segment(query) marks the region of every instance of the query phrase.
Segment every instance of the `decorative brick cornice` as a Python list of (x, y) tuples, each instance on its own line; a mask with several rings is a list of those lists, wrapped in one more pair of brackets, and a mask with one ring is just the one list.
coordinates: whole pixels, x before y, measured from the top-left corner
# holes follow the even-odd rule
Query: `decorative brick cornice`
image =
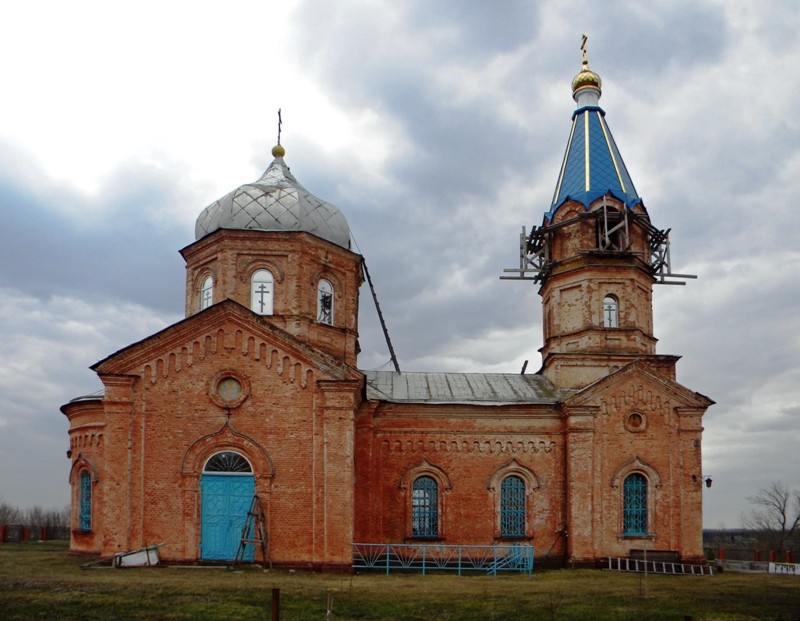
[(377, 434), (382, 437), (381, 442), (382, 449), (390, 453), (427, 454), (445, 453), (510, 454), (520, 454), (553, 453), (557, 451), (557, 444), (553, 441), (530, 439), (516, 439), (512, 440), (497, 438), (488, 439), (482, 438), (463, 438), (458, 440), (441, 438), (403, 438), (401, 434), (394, 433), (390, 434)]

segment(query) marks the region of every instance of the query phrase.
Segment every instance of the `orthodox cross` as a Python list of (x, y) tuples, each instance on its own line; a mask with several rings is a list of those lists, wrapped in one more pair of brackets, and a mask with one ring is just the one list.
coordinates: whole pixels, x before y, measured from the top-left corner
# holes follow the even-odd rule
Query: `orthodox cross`
[(277, 145), (280, 145), (281, 129), (282, 122), (281, 115), (281, 110), (279, 107), (278, 112), (278, 128)]
[(581, 50), (582, 52), (582, 64), (588, 67), (588, 60), (586, 44), (587, 44), (588, 36), (584, 34), (582, 36)]
[(264, 314), (266, 304), (265, 302), (266, 298), (266, 294), (269, 294), (269, 289), (262, 282), (255, 291), (258, 296), (258, 302), (260, 314)]

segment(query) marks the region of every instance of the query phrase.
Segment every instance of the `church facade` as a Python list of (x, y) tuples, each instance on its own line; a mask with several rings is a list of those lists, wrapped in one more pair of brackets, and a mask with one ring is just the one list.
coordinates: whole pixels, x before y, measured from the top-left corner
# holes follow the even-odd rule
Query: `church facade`
[(506, 273), (539, 286), (544, 316), (542, 367), (537, 373), (482, 374), (358, 370), (358, 293), (363, 280), (362, 258), (351, 250), (349, 228), (341, 211), (305, 190), (286, 166), (283, 147), (273, 148), (274, 159), (259, 181), (239, 187), (204, 210), (197, 220), (195, 241), (180, 251), (186, 263), (186, 318), (92, 365), (105, 387), (101, 393), (72, 400), (60, 408), (69, 420), (72, 503), (71, 551), (106, 556), (162, 542), (161, 558), (182, 562), (231, 561), (240, 550), (243, 523), (255, 509), (265, 529), (257, 545), (242, 546), (246, 559), (319, 569), (346, 569), (352, 565), (354, 543), (430, 543), (460, 545), (531, 544), (538, 559), (561, 563), (587, 563), (644, 548), (669, 551), (687, 562), (702, 561), (702, 416), (713, 401), (676, 383), (676, 356), (657, 354), (652, 312), (652, 286), (674, 278), (669, 265), (668, 232), (654, 228), (629, 176), (599, 106), (601, 81), (585, 62), (572, 84), (577, 107), (554, 197), (542, 223), (520, 237), (520, 266)]

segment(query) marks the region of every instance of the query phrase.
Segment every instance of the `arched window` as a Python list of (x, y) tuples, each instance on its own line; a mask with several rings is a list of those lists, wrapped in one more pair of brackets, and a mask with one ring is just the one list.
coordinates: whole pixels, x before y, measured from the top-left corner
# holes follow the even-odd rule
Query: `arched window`
[(79, 502), (78, 529), (82, 531), (91, 531), (92, 527), (92, 482), (90, 473), (86, 470), (80, 472), (79, 481), (80, 486), (79, 493)]
[(618, 328), (618, 301), (615, 296), (608, 295), (603, 298), (603, 326), (609, 328)]
[(412, 537), (433, 538), (438, 537), (438, 485), (434, 478), (427, 476), (421, 476), (414, 480), (412, 491)]
[(524, 537), (526, 532), (526, 493), (524, 480), (518, 476), (512, 475), (504, 478), (501, 484), (500, 497), (500, 533), (502, 537)]
[(274, 282), (273, 274), (265, 269), (260, 269), (253, 273), (251, 279), (251, 310), (256, 313), (262, 315), (273, 315)]
[(225, 451), (214, 454), (205, 464), (204, 472), (251, 473), (253, 469), (247, 459), (237, 452), (229, 451)]
[(212, 305), (213, 295), (213, 281), (211, 276), (207, 276), (202, 282), (200, 292), (199, 306), (200, 310), (204, 310)]
[(333, 325), (334, 311), (334, 305), (333, 286), (329, 281), (324, 279), (319, 281), (317, 292), (317, 321), (324, 324)]
[(648, 485), (646, 477), (640, 473), (632, 473), (626, 477), (623, 483), (623, 536), (643, 536), (648, 534), (648, 514), (647, 505)]

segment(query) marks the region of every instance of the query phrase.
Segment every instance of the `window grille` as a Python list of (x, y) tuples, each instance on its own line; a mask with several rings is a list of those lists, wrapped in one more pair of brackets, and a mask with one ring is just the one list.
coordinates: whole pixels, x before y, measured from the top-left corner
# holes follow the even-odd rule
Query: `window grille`
[(526, 524), (526, 495), (525, 484), (522, 478), (512, 475), (503, 479), (501, 486), (500, 509), (500, 534), (504, 537), (524, 537)]
[(438, 537), (438, 483), (430, 476), (421, 476), (414, 481), (412, 492), (412, 537), (434, 538)]
[(623, 534), (627, 536), (647, 535), (648, 516), (647, 511), (647, 481), (644, 475), (637, 473), (632, 473), (624, 480), (623, 489)]
[(200, 296), (200, 310), (203, 310), (211, 306), (213, 299), (213, 279), (209, 276), (202, 281)]
[(90, 531), (92, 527), (92, 484), (91, 477), (88, 471), (83, 470), (80, 475), (79, 522), (78, 526), (80, 531)]
[(318, 285), (318, 308), (317, 321), (329, 325), (333, 325), (333, 286), (328, 280), (321, 280)]
[(228, 451), (218, 453), (211, 457), (206, 464), (204, 472), (239, 472), (248, 473), (253, 471), (248, 461), (241, 455), (235, 452)]
[(272, 315), (274, 308), (273, 302), (274, 294), (274, 278), (271, 272), (265, 269), (261, 269), (254, 272), (251, 278), (251, 310), (261, 315)]
[(605, 296), (603, 302), (603, 323), (604, 327), (614, 328), (618, 327), (618, 302), (616, 298), (612, 296)]

